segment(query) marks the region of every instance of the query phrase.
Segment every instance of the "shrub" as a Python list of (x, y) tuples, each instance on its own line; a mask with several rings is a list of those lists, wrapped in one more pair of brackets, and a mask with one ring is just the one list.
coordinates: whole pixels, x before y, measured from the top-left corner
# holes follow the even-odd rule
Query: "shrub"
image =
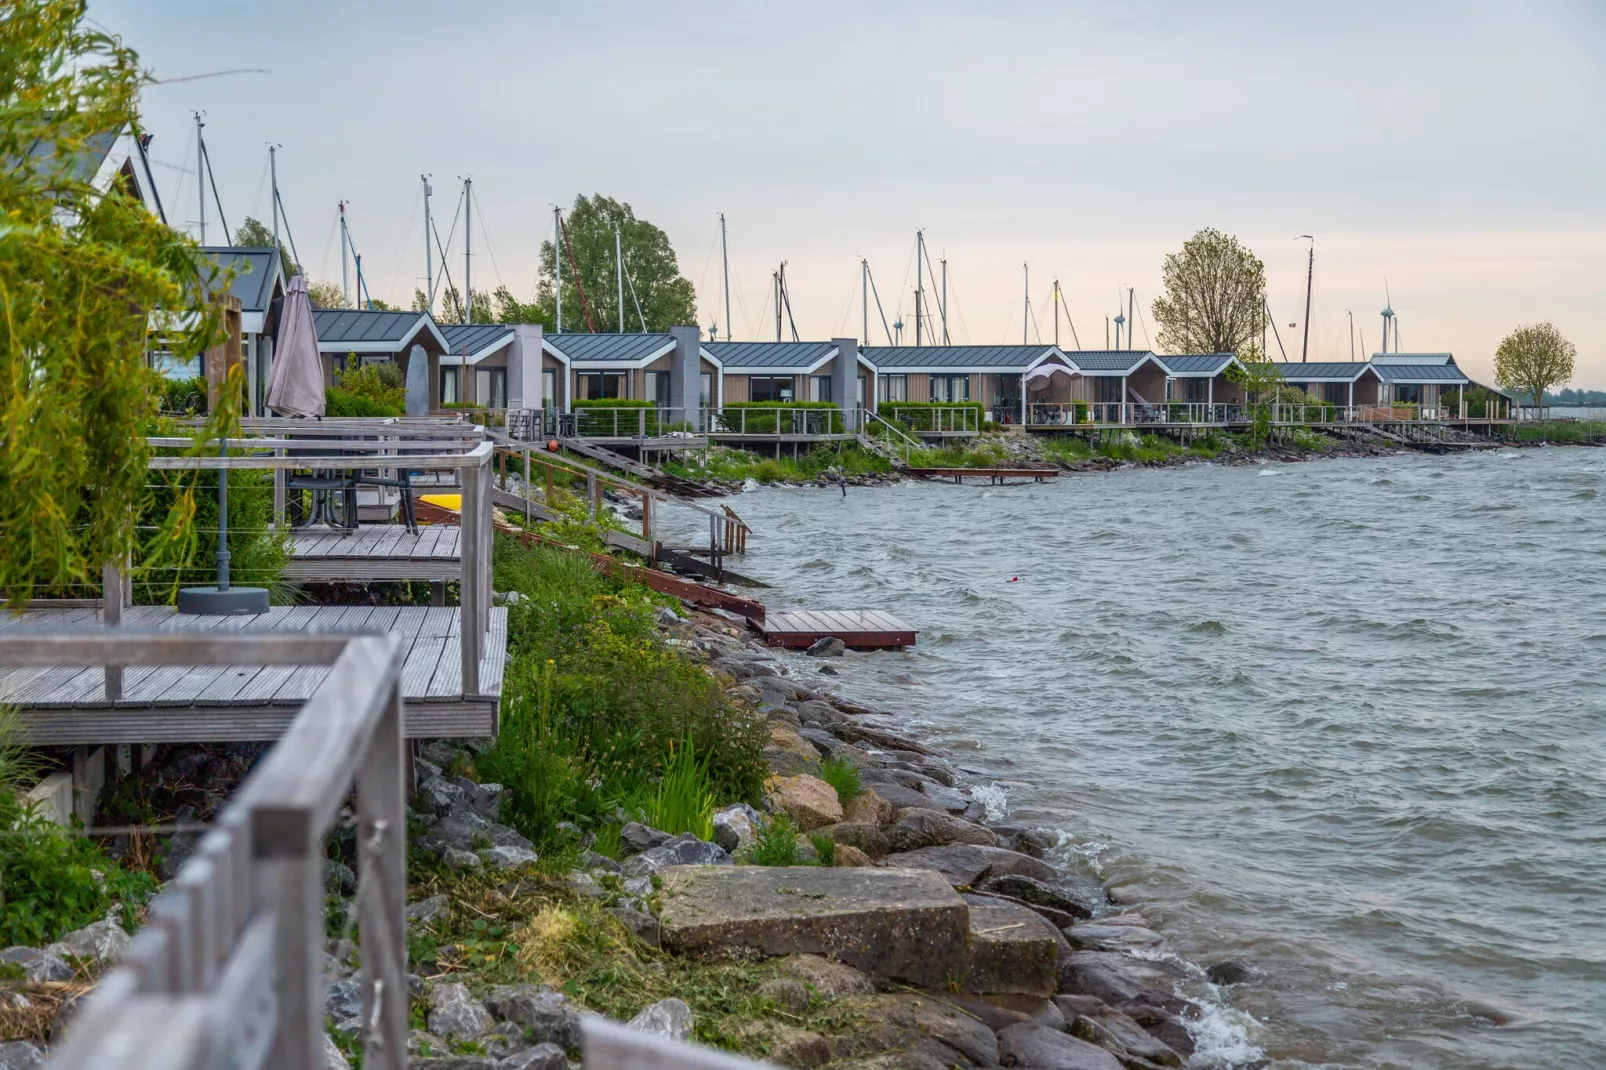
[[(878, 406), (878, 414), (889, 417), (914, 432), (931, 432), (939, 429), (946, 430), (956, 427), (961, 430), (979, 430), (985, 415), (984, 408), (980, 402), (886, 402)], [(960, 411), (973, 413), (973, 415), (949, 415)]]
[[(215, 550), (218, 526), (218, 472), (204, 471), (155, 483), (141, 507), (139, 523), (144, 530), (158, 530), (179, 496), (189, 492), (193, 502), (193, 518), (187, 530), (182, 567), (150, 572), (146, 578), (135, 582), (135, 599), (144, 604), (171, 604), (179, 587), (214, 584), (216, 577)], [(289, 534), (272, 531), (273, 473), (260, 470), (234, 470), (229, 473), (229, 521), (228, 544), (232, 584), (278, 588), (289, 556)], [(138, 549), (135, 560), (137, 566), (154, 552), (153, 544)], [(192, 478), (195, 485), (188, 491), (176, 489)], [(152, 473), (159, 478), (171, 473)]]
[(326, 415), (349, 417), (389, 417), (405, 415), (405, 384), (397, 365), (388, 362), (364, 365), (335, 373), (335, 386), (326, 390)]
[(656, 402), (638, 399), (598, 399), (575, 402), (573, 408), (579, 434), (589, 436), (631, 436), (643, 431), (651, 436), (660, 432), (660, 416)]
[(790, 816), (783, 812), (770, 817), (758, 831), (749, 859), (752, 864), (763, 866), (797, 866), (800, 861), (797, 829)]
[(132, 873), (117, 866), (97, 843), (67, 831), (19, 803), (8, 791), (0, 801), (0, 827), (6, 830), (0, 841), (0, 885), (4, 892), (0, 913), (0, 941), (7, 945), (40, 946), (105, 917), (115, 904), (122, 906), (124, 927), (132, 926), (136, 911), (155, 890), (155, 881), (147, 874)]
[(647, 794), (640, 812), (645, 824), (673, 835), (689, 832), (706, 841), (714, 838), (712, 818), (715, 807), (715, 799), (710, 789), (707, 771), (696, 758), (694, 745), (689, 741), (678, 747), (672, 747), (672, 753), (664, 763), (662, 776)]
[(207, 385), (204, 376), (184, 379), (161, 379), (159, 385), (158, 406), (162, 412), (178, 415), (205, 413), (207, 409)]
[(858, 768), (854, 763), (844, 758), (826, 758), (820, 765), (819, 778), (834, 788), (840, 803), (845, 805), (862, 792)]
[(827, 867), (834, 865), (836, 842), (828, 835), (817, 833), (809, 837), (811, 843), (815, 850), (817, 857), (817, 864)]
[(729, 433), (773, 434), (778, 432), (792, 434), (842, 434), (845, 430), (840, 408), (833, 402), (737, 402), (723, 405), (719, 418)]

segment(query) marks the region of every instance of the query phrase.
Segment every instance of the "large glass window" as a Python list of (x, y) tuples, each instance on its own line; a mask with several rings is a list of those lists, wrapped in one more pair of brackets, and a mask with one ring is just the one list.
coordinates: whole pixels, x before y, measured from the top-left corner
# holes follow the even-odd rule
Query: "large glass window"
[(829, 402), (833, 401), (832, 392), (832, 384), (829, 376), (816, 375), (810, 377), (810, 386), (809, 401), (814, 402)]
[(964, 402), (970, 400), (969, 375), (931, 375), (930, 380), (930, 401), (935, 402)]
[(506, 409), (506, 368), (476, 368), (474, 403), (479, 406), (494, 409)]
[(707, 408), (713, 406), (714, 390), (714, 375), (708, 371), (700, 373), (699, 402), (700, 407)]
[(555, 409), (559, 402), (557, 390), (557, 373), (555, 369), (544, 369), (542, 373), (542, 407), (546, 409)]
[(881, 396), (879, 400), (883, 402), (908, 402), (908, 377), (904, 374), (893, 374), (881, 377), (880, 382)]
[(651, 401), (661, 408), (670, 405), (670, 371), (648, 371), (644, 373), (645, 400)]
[(1191, 403), (1206, 403), (1212, 393), (1210, 389), (1211, 380), (1206, 378), (1189, 378), (1183, 380), (1185, 392), (1184, 401)]
[(598, 400), (614, 398), (623, 398), (625, 394), (625, 375), (620, 373), (585, 372), (577, 374), (578, 400)]
[(1422, 386), (1418, 384), (1396, 384), (1394, 401), (1409, 404), (1422, 402)]
[(771, 402), (790, 403), (795, 401), (794, 380), (789, 376), (768, 377), (764, 376), (751, 376), (749, 380), (749, 400), (756, 402)]
[(1091, 379), (1094, 385), (1094, 401), (1098, 403), (1120, 403), (1122, 399), (1122, 379), (1111, 376), (1102, 376)]
[(440, 403), (443, 407), (460, 403), (462, 400), (460, 388), (461, 380), (461, 368), (454, 366), (441, 366), (440, 371)]

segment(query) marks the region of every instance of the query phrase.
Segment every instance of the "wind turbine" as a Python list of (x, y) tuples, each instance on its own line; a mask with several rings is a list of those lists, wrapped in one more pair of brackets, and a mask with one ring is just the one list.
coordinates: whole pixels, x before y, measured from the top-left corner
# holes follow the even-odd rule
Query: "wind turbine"
[(1394, 320), (1396, 314), (1392, 309), (1387, 280), (1385, 280), (1386, 305), (1381, 314), (1383, 322), (1383, 340), (1381, 352), (1386, 355), (1389, 351), (1390, 327)]

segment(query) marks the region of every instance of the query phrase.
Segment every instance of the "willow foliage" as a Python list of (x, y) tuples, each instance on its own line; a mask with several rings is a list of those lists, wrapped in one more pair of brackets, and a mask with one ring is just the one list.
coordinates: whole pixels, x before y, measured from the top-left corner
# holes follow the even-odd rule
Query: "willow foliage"
[[(135, 548), (137, 511), (149, 483), (147, 434), (156, 428), (157, 378), (144, 359), (156, 331), (160, 346), (178, 354), (196, 354), (218, 335), (220, 322), (195, 259), (195, 245), (154, 217), (116, 181), (106, 193), (93, 182), (107, 139), (135, 128), (138, 92), (144, 81), (135, 52), (86, 22), (82, 0), (11, 0), (0, 8), (0, 197), (0, 588), (14, 607), (25, 603), (35, 588), (98, 583), (101, 564), (126, 560)], [(194, 478), (185, 476), (161, 529), (142, 555), (146, 568), (193, 551)], [(237, 406), (221, 405), (210, 431), (237, 418)]]

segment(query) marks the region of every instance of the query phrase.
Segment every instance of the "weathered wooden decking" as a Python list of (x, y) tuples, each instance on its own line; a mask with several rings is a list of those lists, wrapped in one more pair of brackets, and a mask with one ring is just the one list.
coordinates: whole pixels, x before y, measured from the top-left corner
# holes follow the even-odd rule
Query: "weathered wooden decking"
[(1056, 469), (1016, 468), (922, 468), (912, 467), (907, 469), (908, 474), (923, 478), (953, 479), (954, 483), (960, 483), (965, 478), (988, 478), (991, 483), (1000, 484), (1011, 478), (1029, 478), (1039, 482), (1060, 476), (1061, 472)]
[(888, 613), (874, 610), (839, 611), (771, 611), (765, 614), (763, 621), (753, 623), (769, 645), (798, 649), (805, 648), (822, 638), (836, 637), (851, 649), (901, 649), (916, 644), (917, 631)]
[[(0, 669), (0, 702), (17, 708), (27, 741), (50, 745), (130, 743), (257, 741), (278, 738), (328, 673), (327, 667), (170, 667), (125, 669), (122, 698), (106, 702), (103, 669)], [(194, 634), (383, 632), (399, 636), (403, 652), (402, 692), (406, 705), (406, 734), (412, 738), (489, 736), (495, 733), (506, 652), (507, 610), (493, 607), (480, 661), (478, 694), (462, 693), (461, 613), (458, 607), (338, 606), (275, 607), (263, 616), (229, 617), (180, 616), (169, 607), (141, 606), (124, 609), (121, 628)], [(101, 630), (101, 611), (62, 609), (0, 615), (0, 634)]]
[(371, 582), (417, 580), (437, 581), (458, 580), (461, 576), (460, 527), (442, 525), (421, 526), (417, 535), (410, 534), (402, 524), (362, 525), (353, 532), (318, 526), (295, 531), (291, 537), (290, 557), (284, 573), (285, 579), (308, 582)]

